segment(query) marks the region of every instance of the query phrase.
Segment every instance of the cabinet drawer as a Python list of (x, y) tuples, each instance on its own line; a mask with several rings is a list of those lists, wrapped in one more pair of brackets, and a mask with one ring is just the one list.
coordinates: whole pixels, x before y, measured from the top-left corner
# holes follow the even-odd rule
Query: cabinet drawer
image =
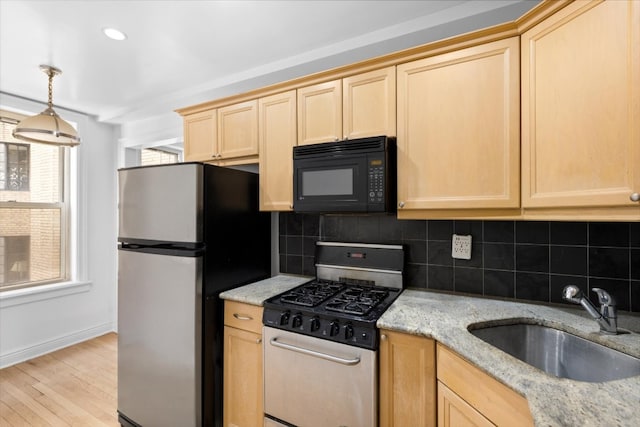
[(249, 304), (232, 301), (225, 301), (224, 320), (224, 324), (235, 328), (261, 334), (262, 332), (262, 315), (263, 309), (262, 307)]
[(437, 378), (450, 389), (493, 423), (500, 426), (533, 426), (533, 420), (527, 402), (525, 398), (471, 364), (449, 349), (439, 344), (437, 344)]

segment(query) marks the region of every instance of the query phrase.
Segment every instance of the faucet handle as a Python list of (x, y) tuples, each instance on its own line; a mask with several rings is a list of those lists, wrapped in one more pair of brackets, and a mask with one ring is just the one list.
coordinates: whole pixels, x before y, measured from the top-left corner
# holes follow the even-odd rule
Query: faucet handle
[(562, 297), (564, 300), (578, 304), (580, 304), (581, 299), (583, 295), (581, 290), (577, 286), (573, 285), (568, 285), (563, 288)]
[(592, 291), (596, 292), (597, 295), (599, 300), (599, 303), (604, 306), (615, 306), (616, 304), (615, 300), (608, 292), (603, 289), (599, 288), (592, 288)]

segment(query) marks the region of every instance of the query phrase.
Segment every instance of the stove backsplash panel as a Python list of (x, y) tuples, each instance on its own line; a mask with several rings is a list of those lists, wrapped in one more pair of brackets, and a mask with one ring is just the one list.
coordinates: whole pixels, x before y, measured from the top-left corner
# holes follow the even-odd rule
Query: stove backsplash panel
[[(406, 248), (406, 286), (447, 291), (454, 293), (491, 296), (516, 300), (561, 303), (561, 289), (568, 284), (575, 284), (585, 291), (594, 287), (603, 287), (616, 298), (619, 310), (640, 312), (640, 223), (615, 223), (507, 221), (398, 220), (394, 215), (324, 215), (279, 213), (279, 251), (280, 273), (315, 275), (314, 261), (315, 242), (319, 240), (369, 243), (404, 244)], [(451, 237), (453, 233), (472, 236), (472, 255), (470, 260), (455, 259), (451, 258)], [(597, 304), (594, 292), (589, 292), (589, 297)]]

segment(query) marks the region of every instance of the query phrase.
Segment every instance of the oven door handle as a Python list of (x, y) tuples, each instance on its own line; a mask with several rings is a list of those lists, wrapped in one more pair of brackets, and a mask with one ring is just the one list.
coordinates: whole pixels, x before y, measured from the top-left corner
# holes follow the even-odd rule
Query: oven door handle
[(305, 348), (294, 345), (280, 341), (279, 342), (277, 337), (270, 340), (270, 344), (276, 347), (282, 348), (288, 350), (297, 352), (315, 357), (338, 363), (345, 365), (357, 365), (360, 361), (360, 357), (356, 356), (352, 359), (348, 359), (328, 354)]

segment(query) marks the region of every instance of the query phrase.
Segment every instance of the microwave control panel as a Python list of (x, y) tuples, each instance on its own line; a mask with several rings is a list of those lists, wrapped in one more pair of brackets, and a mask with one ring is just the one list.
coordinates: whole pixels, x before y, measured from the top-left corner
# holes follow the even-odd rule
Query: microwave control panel
[(368, 199), (369, 203), (384, 203), (385, 199), (385, 167), (383, 158), (368, 158)]

